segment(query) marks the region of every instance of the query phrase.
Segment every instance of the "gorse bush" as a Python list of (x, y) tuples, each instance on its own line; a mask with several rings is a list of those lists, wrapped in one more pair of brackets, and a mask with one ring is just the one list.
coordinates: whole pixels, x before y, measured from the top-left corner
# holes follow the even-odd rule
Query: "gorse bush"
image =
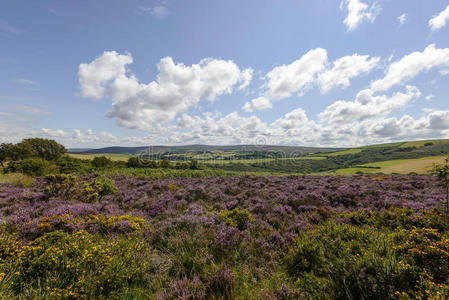
[(223, 210), (219, 212), (218, 213), (218, 214), (223, 221), (227, 224), (231, 226), (236, 227), (240, 230), (242, 230), (246, 229), (247, 225), (252, 222), (254, 221), (253, 216), (246, 210), (241, 210), (237, 208), (236, 208), (232, 210)]
[(117, 188), (112, 181), (112, 180), (106, 177), (98, 177), (94, 179), (93, 178), (92, 182), (84, 184), (84, 189), (86, 196), (88, 202), (92, 202), (97, 201), (103, 197), (104, 196), (113, 194), (117, 192)]
[(58, 197), (65, 200), (69, 200), (78, 195), (79, 184), (79, 180), (77, 176), (72, 174), (52, 174), (54, 175), (49, 175), (45, 177), (47, 184), (45, 188), (45, 193), (50, 197)]
[(145, 260), (149, 253), (143, 243), (134, 239), (122, 238), (111, 241), (102, 240), (84, 231), (80, 231), (72, 234), (65, 233), (60, 231), (54, 231), (40, 237), (18, 251), (14, 261), (9, 266), (9, 271), (14, 274), (9, 280), (9, 287), (17, 294), (27, 289), (41, 288), (54, 298), (84, 298), (115, 297), (119, 298), (122, 293), (136, 285), (146, 286), (148, 278), (146, 274), (149, 266)]

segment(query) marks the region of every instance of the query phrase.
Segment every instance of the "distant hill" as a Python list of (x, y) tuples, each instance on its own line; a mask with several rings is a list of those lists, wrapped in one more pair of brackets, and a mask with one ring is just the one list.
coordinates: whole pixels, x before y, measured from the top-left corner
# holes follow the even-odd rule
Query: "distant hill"
[(298, 154), (295, 156), (300, 156), (315, 153), (323, 153), (343, 150), (343, 148), (331, 148), (309, 147), (285, 146), (278, 146), (266, 145), (262, 146), (254, 145), (231, 145), (227, 146), (203, 145), (195, 144), (197, 145), (171, 146), (163, 146), (159, 145), (147, 147), (110, 147), (95, 149), (89, 149), (82, 151), (77, 151), (80, 149), (69, 149), (68, 153), (97, 154), (107, 153), (110, 154), (119, 154), (138, 155), (144, 153), (148, 154), (164, 153), (180, 154), (187, 153), (226, 152), (275, 152), (277, 153), (282, 152), (289, 155), (294, 154)]

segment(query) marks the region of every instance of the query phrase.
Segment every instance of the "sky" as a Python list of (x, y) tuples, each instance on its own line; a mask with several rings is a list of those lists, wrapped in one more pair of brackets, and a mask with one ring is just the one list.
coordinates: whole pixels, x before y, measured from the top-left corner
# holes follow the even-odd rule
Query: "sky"
[(39, 137), (54, 139), (70, 148), (79, 147), (208, 144), (213, 145), (236, 144), (255, 144), (346, 147), (408, 140), (449, 138), (449, 1), (435, 0), (229, 0), (225, 1), (205, 0), (0, 0), (0, 142), (17, 142), (24, 138)]

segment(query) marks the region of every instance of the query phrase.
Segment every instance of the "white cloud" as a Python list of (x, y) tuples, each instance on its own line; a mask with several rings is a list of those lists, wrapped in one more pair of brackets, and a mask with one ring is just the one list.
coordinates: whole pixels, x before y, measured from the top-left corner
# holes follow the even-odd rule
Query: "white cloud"
[(387, 70), (384, 78), (374, 81), (371, 85), (371, 89), (374, 91), (380, 91), (387, 90), (393, 86), (404, 83), (404, 82), (413, 78), (422, 72), (426, 72), (433, 68), (443, 66), (449, 66), (449, 48), (437, 49), (433, 43), (425, 48), (423, 52), (414, 52), (403, 57), (399, 60), (392, 63)]
[(21, 85), (27, 85), (38, 86), (39, 84), (39, 83), (33, 80), (21, 78), (16, 78), (18, 79), (14, 79), (14, 82)]
[(169, 57), (162, 58), (158, 65), (159, 72), (156, 80), (146, 84), (139, 82), (136, 76), (127, 74), (125, 66), (132, 62), (132, 57), (128, 55), (120, 55), (115, 52), (106, 52), (90, 64), (81, 64), (79, 74), (81, 95), (85, 97), (99, 98), (110, 95), (112, 99), (112, 109), (106, 116), (116, 119), (119, 125), (130, 129), (151, 130), (154, 124), (170, 122), (180, 113), (195, 105), (203, 98), (213, 101), (219, 96), (232, 93), (234, 87), (239, 84), (244, 86), (249, 80), (251, 71), (245, 70), (241, 71), (235, 62), (208, 58), (202, 60), (197, 64), (187, 66), (181, 63), (174, 63), (173, 59)]
[(430, 94), (426, 96), (425, 99), (429, 101), (434, 98), (434, 95), (432, 94)]
[(281, 118), (277, 119), (273, 124), (273, 125), (278, 126), (286, 130), (291, 129), (297, 127), (299, 127), (309, 121), (305, 112), (302, 108), (298, 108), (286, 114)]
[(435, 31), (440, 29), (446, 26), (447, 21), (448, 23), (449, 17), (449, 4), (446, 8), (437, 15), (435, 15), (429, 20), (428, 24), (432, 31)]
[(288, 65), (277, 66), (268, 73), (266, 75), (268, 91), (267, 91), (266, 96), (270, 98), (276, 98), (280, 99), (290, 97), (292, 94), (297, 92), (301, 94), (307, 86), (315, 81), (317, 74), (325, 69), (325, 65), (327, 61), (327, 51), (321, 48), (317, 48), (306, 53), (304, 56)]
[(154, 16), (161, 19), (166, 17), (170, 12), (168, 6), (168, 2), (165, 0), (159, 0), (155, 5), (151, 6), (140, 6), (138, 10), (145, 13), (149, 13)]
[(242, 82), (238, 88), (240, 90), (245, 89), (250, 83), (252, 79), (254, 72), (255, 71), (251, 68), (246, 68), (248, 69), (243, 70), (241, 74), (241, 80)]
[(272, 105), (270, 100), (264, 97), (259, 97), (254, 99), (249, 102), (246, 102), (242, 108), (244, 111), (248, 112), (252, 112), (256, 110), (261, 110), (265, 109), (272, 108)]
[(341, 3), (341, 7), (346, 6), (348, 13), (346, 17), (343, 22), (349, 31), (356, 29), (363, 21), (375, 22), (374, 21), (380, 11), (380, 7), (376, 4), (372, 4), (371, 6), (359, 0), (343, 0)]
[(100, 99), (105, 96), (106, 88), (106, 84), (112, 80), (120, 76), (125, 76), (126, 72), (126, 65), (130, 64), (134, 61), (130, 54), (120, 55), (114, 51), (106, 51), (99, 57), (90, 63), (80, 63), (78, 75), (80, 91), (81, 91), (80, 96), (88, 98)]
[(421, 95), (420, 91), (415, 86), (407, 86), (407, 92), (405, 93), (398, 92), (389, 97), (385, 95), (374, 96), (372, 91), (368, 89), (360, 91), (357, 95), (355, 101), (344, 101), (340, 100), (335, 102), (326, 108), (325, 111), (319, 114), (320, 120), (338, 124), (360, 121), (378, 116), (387, 114), (398, 108), (403, 107), (413, 99), (420, 97)]
[(402, 13), (399, 17), (398, 15), (398, 21), (400, 26), (402, 26), (406, 21), (407, 20), (406, 15), (404, 12), (403, 15)]
[(332, 68), (318, 75), (318, 82), (320, 86), (323, 93), (327, 92), (331, 89), (337, 86), (348, 87), (350, 84), (350, 79), (357, 76), (361, 74), (369, 71), (378, 65), (380, 58), (378, 57), (374, 57), (370, 59), (368, 55), (363, 55), (353, 54), (352, 56), (348, 56), (342, 57), (334, 61)]

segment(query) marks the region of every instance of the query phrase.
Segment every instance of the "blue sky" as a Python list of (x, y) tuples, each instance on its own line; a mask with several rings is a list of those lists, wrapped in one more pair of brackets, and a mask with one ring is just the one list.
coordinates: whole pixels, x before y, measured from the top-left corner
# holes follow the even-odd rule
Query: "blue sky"
[(204, 1), (188, 0), (134, 1), (130, 0), (46, 1), (2, 0), (0, 7), (0, 142), (15, 142), (25, 137), (38, 136), (56, 139), (69, 147), (97, 147), (111, 145), (184, 144), (250, 144), (262, 141), (270, 144), (332, 146), (351, 146), (393, 141), (449, 137), (449, 1), (391, 0), (327, 0), (305, 1), (254, 0)]

